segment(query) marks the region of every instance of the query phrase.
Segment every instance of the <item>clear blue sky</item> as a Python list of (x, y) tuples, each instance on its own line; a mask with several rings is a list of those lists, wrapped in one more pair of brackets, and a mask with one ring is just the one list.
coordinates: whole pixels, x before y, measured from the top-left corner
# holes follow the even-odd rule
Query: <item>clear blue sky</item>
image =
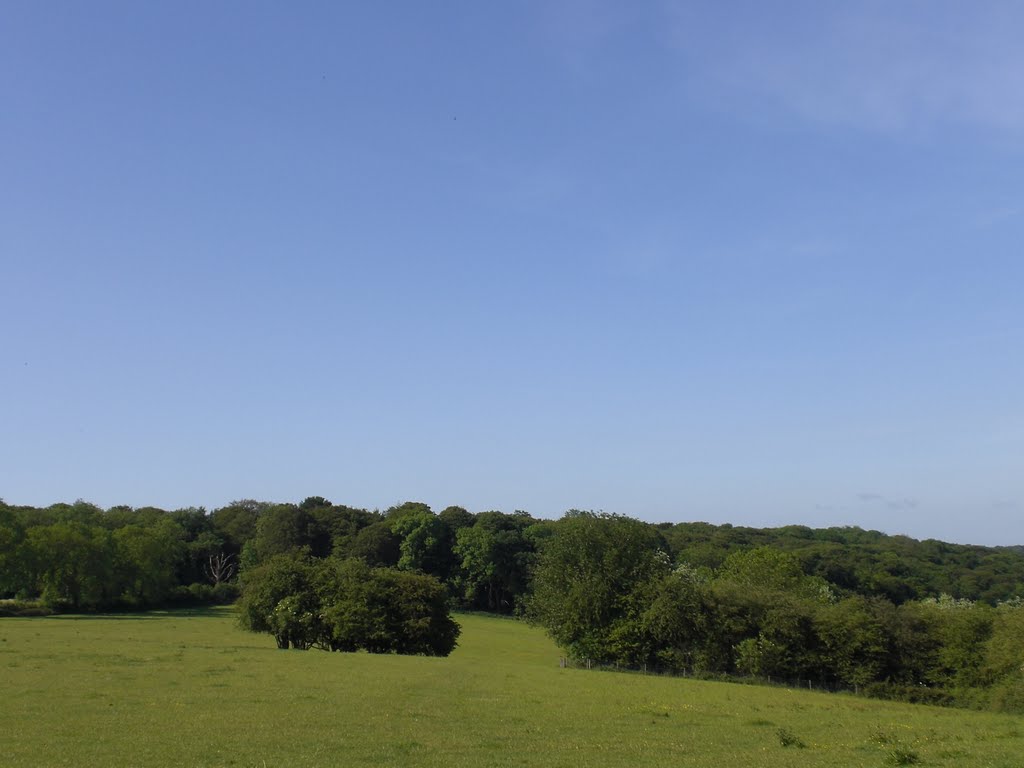
[(42, 505), (81, 497), (100, 505), (219, 506), (239, 497), (296, 501), (311, 494), (372, 509), (411, 499), (556, 517), (569, 507), (603, 509), (651, 520), (702, 520), (753, 525), (852, 525), (963, 542), (1024, 544), (1024, 6), (1014, 2), (578, 2), (503, 3), (3, 3), (0, 12), (0, 494), (8, 503)]

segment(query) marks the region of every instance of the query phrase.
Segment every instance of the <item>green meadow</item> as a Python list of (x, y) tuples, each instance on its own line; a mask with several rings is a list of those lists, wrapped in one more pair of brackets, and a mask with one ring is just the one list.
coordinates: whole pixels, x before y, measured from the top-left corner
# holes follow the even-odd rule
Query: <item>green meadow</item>
[(1017, 768), (1024, 764), (1024, 721), (1021, 717), (880, 702), (848, 696), (621, 673), (560, 669), (558, 649), (538, 630), (516, 621), (475, 615), (458, 615), (463, 631), (458, 649), (447, 659), (276, 650), (271, 637), (238, 630), (231, 609), (129, 615), (0, 619), (0, 766), (631, 766), (880, 766), (904, 764)]

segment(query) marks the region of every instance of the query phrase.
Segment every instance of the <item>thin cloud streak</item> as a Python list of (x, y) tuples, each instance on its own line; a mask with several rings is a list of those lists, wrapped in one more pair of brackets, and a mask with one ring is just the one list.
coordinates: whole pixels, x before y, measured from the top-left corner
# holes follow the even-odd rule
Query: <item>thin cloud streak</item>
[(699, 94), (749, 110), (752, 96), (799, 119), (875, 132), (928, 132), (935, 124), (962, 125), (1010, 133), (1024, 126), (1024, 49), (1019, 45), (1018, 32), (1024, 25), (1024, 5), (999, 2), (958, 3), (946, 2), (873, 3), (847, 4), (789, 3), (789, 14), (773, 6), (780, 20), (768, 20), (753, 4), (731, 16), (740, 22), (727, 21), (724, 15), (711, 12), (711, 4), (671, 4), (671, 43), (686, 64), (686, 76)]
[(919, 505), (918, 500), (910, 497), (889, 497), (882, 494), (870, 492), (858, 493), (856, 498), (861, 504), (875, 505), (879, 505), (894, 511), (907, 511), (917, 509)]

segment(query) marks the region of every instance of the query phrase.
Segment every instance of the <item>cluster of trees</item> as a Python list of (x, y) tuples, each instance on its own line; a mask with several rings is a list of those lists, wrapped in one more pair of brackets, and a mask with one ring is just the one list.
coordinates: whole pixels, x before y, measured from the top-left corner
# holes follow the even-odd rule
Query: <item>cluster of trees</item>
[[(380, 512), (333, 504), (322, 497), (309, 497), (297, 505), (239, 500), (217, 510), (113, 507), (105, 510), (84, 502), (39, 508), (0, 505), (0, 598), (42, 599), (50, 607), (77, 610), (148, 607), (176, 600), (232, 600), (237, 594), (237, 574), (278, 554), (301, 548), (314, 557), (356, 557), (371, 565), (421, 571), (439, 578), (460, 608), (513, 613), (530, 592), (533, 569), (542, 543), (556, 532), (560, 523), (538, 520), (524, 513), (485, 512), (474, 514), (454, 505), (435, 514), (426, 504), (408, 502)], [(810, 529), (800, 526), (760, 529), (698, 523), (644, 525), (673, 563), (689, 565), (705, 576), (716, 571), (734, 553), (766, 546), (793, 554), (804, 574), (826, 579), (840, 596), (883, 597), (896, 605), (940, 594), (993, 604), (1024, 594), (1024, 552), (1017, 548), (995, 548), (922, 541), (853, 528)]]
[(333, 651), (365, 650), (376, 653), (446, 656), (454, 649), (461, 628), (450, 616), (447, 591), (437, 579), (426, 574), (394, 568), (372, 567), (360, 559), (314, 558), (300, 551), (277, 555), (244, 573), (240, 615), (242, 625), (250, 631), (272, 633), (279, 648), (318, 649)]
[(242, 617), (249, 629), (272, 633), (283, 646), (441, 654), (456, 641), (441, 606), (506, 613), (525, 612), (576, 658), (627, 666), (811, 680), (822, 686), (855, 688), (918, 699), (986, 702), (1008, 708), (1024, 708), (1024, 608), (1024, 552), (1017, 548), (985, 548), (915, 540), (852, 528), (816, 530), (800, 527), (759, 529), (691, 523), (653, 525), (623, 517), (574, 511), (557, 521), (538, 520), (523, 512), (470, 512), (454, 505), (436, 513), (423, 503), (410, 502), (373, 512), (311, 496), (297, 505), (242, 501), (217, 509), (99, 508), (84, 502), (38, 509), (0, 504), (0, 598), (26, 598), (57, 609), (86, 610), (147, 607), (179, 600), (233, 601), (243, 588)]
[(381, 512), (336, 505), (320, 497), (310, 497), (298, 504), (274, 504), (249, 500), (236, 502), (209, 513), (200, 507), (168, 511), (152, 508), (115, 507), (105, 510), (82, 501), (39, 508), (0, 505), (0, 597), (40, 601), (51, 609), (76, 611), (144, 608), (180, 601), (232, 602), (239, 594), (238, 577), (280, 554), (300, 551), (315, 559), (357, 559), (369, 565), (435, 576), (455, 604), (468, 609), (511, 614), (527, 590), (538, 543), (553, 525), (522, 513), (483, 512), (476, 515), (452, 505), (436, 515), (425, 503), (407, 502)]
[(1024, 594), (1024, 547), (990, 547), (954, 544), (935, 540), (919, 540), (851, 527), (819, 529), (797, 526), (768, 529), (691, 522), (656, 525), (676, 560), (698, 567), (717, 568), (735, 551), (767, 546), (794, 553), (806, 573), (821, 576), (845, 592), (886, 598), (896, 604), (942, 594), (994, 604)]
[(628, 518), (573, 511), (559, 522), (555, 534), (547, 541), (535, 571), (527, 612), (573, 657), (608, 664), (708, 674), (740, 674), (788, 680), (813, 680), (820, 686), (859, 689), (869, 693), (918, 700), (980, 704), (1011, 710), (1024, 710), (1024, 606), (1018, 598), (995, 606), (948, 596), (896, 603), (885, 597), (852, 593), (818, 575), (808, 574), (795, 553), (767, 546), (733, 551), (715, 569), (673, 560), (656, 528)]
[(105, 511), (82, 501), (72, 505), (60, 504), (43, 509), (13, 508), (0, 503), (0, 597), (38, 600), (52, 609), (84, 610), (141, 608), (173, 602), (231, 602), (238, 597), (238, 587), (231, 581), (237, 568), (237, 557), (231, 554), (227, 538), (217, 530), (209, 516), (202, 509), (186, 509), (169, 512), (150, 508), (135, 510), (119, 506)]
[(390, 568), (427, 574), (437, 579), (460, 608), (511, 614), (527, 591), (538, 544), (551, 531), (553, 523), (534, 519), (524, 512), (506, 513), (491, 511), (474, 514), (454, 505), (435, 514), (427, 504), (409, 501), (380, 512), (335, 505), (319, 497), (310, 497), (298, 505), (274, 505), (262, 510), (255, 520), (253, 534), (242, 547), (239, 556), (243, 573), (279, 554), (301, 550), (316, 559), (358, 559), (372, 567)]

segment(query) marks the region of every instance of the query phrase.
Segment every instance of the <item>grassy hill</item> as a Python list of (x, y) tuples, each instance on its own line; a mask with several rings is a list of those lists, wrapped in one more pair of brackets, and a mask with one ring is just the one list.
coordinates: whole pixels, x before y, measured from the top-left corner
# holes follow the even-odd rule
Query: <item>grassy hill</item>
[[(0, 765), (9, 766), (618, 766), (879, 766), (908, 763), (912, 755), (924, 766), (1019, 768), (1024, 750), (1024, 722), (1019, 717), (886, 703), (845, 696), (647, 676), (559, 669), (559, 652), (540, 631), (513, 620), (473, 615), (458, 616), (464, 630), (460, 646), (449, 659), (278, 651), (270, 638), (237, 630), (229, 609), (200, 612), (107, 616), (0, 619), (0, 668), (2, 675)], [(780, 728), (805, 746), (782, 746)]]

